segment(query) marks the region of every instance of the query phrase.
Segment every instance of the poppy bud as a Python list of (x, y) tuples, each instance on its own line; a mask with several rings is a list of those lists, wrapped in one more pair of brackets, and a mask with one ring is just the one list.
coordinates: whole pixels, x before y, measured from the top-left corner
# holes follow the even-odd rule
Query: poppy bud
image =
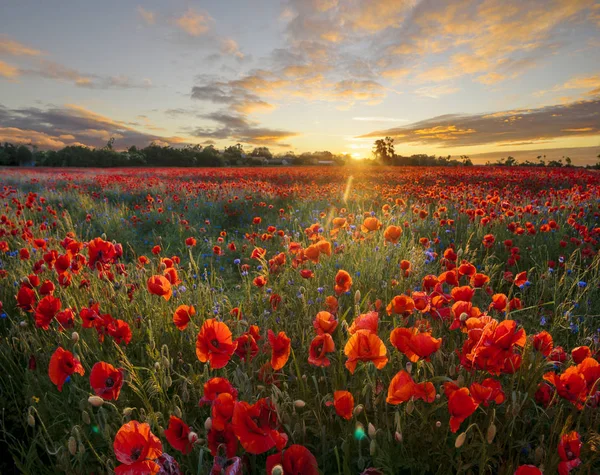
[(135, 408), (128, 407), (124, 409), (123, 412), (124, 417), (130, 417), (134, 409)]
[(294, 402), (294, 406), (299, 409), (304, 408), (306, 404), (303, 400), (297, 400), (295, 401)]
[(440, 428), (442, 425), (441, 421), (436, 421), (436, 424), (435, 424), (437, 428)]
[(280, 465), (276, 465), (272, 468), (271, 473), (271, 475), (284, 475), (283, 467)]
[(489, 444), (491, 444), (496, 434), (497, 429), (496, 428), (495, 424), (491, 423), (487, 431), (486, 438), (486, 439)]
[(462, 374), (458, 376), (456, 381), (458, 386), (461, 387), (465, 386), (464, 385), (464, 377)]
[(88, 402), (94, 407), (99, 407), (103, 405), (105, 400), (98, 396), (91, 396), (88, 398)]
[(401, 433), (397, 431), (396, 431), (394, 435), (395, 440), (399, 443), (401, 443), (403, 441), (403, 437)]
[(78, 342), (80, 337), (78, 332), (74, 331), (71, 336), (72, 341), (75, 343), (77, 343)]
[(68, 440), (68, 447), (69, 453), (73, 456), (77, 455), (76, 454), (77, 448), (77, 444), (76, 440), (72, 435)]
[(410, 374), (412, 371), (412, 362), (408, 361), (406, 364), (406, 371)]
[(34, 418), (33, 414), (29, 413), (27, 417), (27, 422), (30, 427), (35, 427), (36, 422), (35, 421), (35, 416)]
[(157, 372), (160, 368), (160, 364), (159, 362), (155, 362), (154, 367), (156, 371), (157, 369)]
[(363, 405), (357, 405), (354, 409), (353, 414), (355, 417), (359, 415), (363, 410), (364, 409)]
[(101, 237), (105, 242), (107, 238), (106, 233), (102, 233), (101, 236)]
[(463, 314), (462, 312), (459, 318), (461, 322), (465, 322), (469, 317), (467, 313), (463, 312)]
[(85, 446), (81, 443), (79, 443), (78, 448), (78, 452), (81, 454), (85, 453)]
[(163, 355), (162, 362), (162, 363), (165, 368), (169, 368), (170, 364), (169, 359), (164, 356)]
[(265, 386), (259, 385), (257, 385), (257, 390), (261, 391), (265, 390)]
[(82, 414), (82, 419), (85, 424), (89, 425), (91, 421), (90, 420), (89, 413), (88, 415), (87, 411), (83, 411)]
[(175, 416), (181, 419), (182, 417), (182, 413), (181, 409), (177, 406), (176, 406), (173, 411)]
[(370, 445), (370, 455), (373, 456), (374, 456), (376, 452), (377, 446), (376, 440), (371, 440)]
[(406, 406), (406, 410), (405, 408), (407, 414), (411, 414), (413, 412), (414, 408), (414, 403), (412, 399), (410, 400), (409, 400)]
[(188, 435), (188, 441), (193, 444), (194, 443), (198, 440), (198, 435), (194, 432), (190, 431)]
[(209, 432), (212, 427), (212, 421), (211, 417), (208, 417), (205, 421), (204, 426), (206, 431)]
[(167, 387), (171, 387), (172, 383), (172, 379), (171, 376), (167, 375), (165, 379), (165, 383)]
[(467, 436), (466, 432), (462, 432), (457, 438), (455, 442), (455, 446), (456, 448), (460, 448), (464, 443), (466, 440), (466, 436)]
[(361, 297), (361, 293), (360, 290), (356, 290), (354, 298), (354, 301), (356, 305), (360, 304)]
[(28, 325), (29, 324), (25, 321), (21, 321), (20, 324), (21, 327), (27, 327)]

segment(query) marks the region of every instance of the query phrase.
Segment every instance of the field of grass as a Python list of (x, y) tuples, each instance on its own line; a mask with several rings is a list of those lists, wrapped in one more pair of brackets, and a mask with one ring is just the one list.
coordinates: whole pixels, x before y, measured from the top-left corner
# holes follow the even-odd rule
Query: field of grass
[(151, 169), (89, 170), (0, 169), (0, 444), (2, 473), (241, 474), (385, 473), (472, 474), (600, 473), (600, 256), (600, 174), (578, 169), (320, 167), (267, 169)]

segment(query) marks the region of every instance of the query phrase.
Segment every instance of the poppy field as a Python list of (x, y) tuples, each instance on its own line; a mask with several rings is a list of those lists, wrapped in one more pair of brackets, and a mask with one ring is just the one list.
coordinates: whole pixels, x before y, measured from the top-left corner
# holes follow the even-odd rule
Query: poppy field
[(451, 474), (600, 474), (600, 173), (574, 168), (544, 169), (488, 167), (437, 168), (357, 167), (259, 168), (255, 169), (0, 169), (0, 444), (2, 473), (137, 474)]

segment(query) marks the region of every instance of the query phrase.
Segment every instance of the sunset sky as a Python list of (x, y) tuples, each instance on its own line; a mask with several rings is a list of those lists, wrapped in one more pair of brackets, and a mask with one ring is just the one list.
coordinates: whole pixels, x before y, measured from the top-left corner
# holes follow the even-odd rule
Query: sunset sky
[(58, 148), (75, 143), (102, 147), (112, 135), (117, 149), (159, 141), (172, 144), (213, 144), (220, 148), (240, 141), (246, 149), (266, 145), (274, 152), (327, 150), (359, 157), (370, 155), (374, 139), (388, 135), (395, 137), (396, 153), (450, 155), (581, 147), (595, 156), (600, 152), (600, 2), (593, 0), (463, 0), (455, 1), (429, 0), (323, 0), (121, 1), (43, 1), (3, 1), (0, 40), (0, 140), (35, 144), (42, 148)]

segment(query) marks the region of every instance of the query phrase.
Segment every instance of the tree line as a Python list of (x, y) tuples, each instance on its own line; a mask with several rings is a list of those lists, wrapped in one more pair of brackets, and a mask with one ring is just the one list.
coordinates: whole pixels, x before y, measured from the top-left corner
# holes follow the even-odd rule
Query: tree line
[[(334, 154), (328, 151), (306, 152), (298, 155), (291, 151), (274, 155), (267, 147), (256, 147), (247, 152), (240, 143), (219, 150), (213, 145), (188, 145), (181, 147), (175, 147), (153, 143), (143, 148), (132, 146), (122, 151), (115, 150), (112, 137), (103, 148), (91, 148), (80, 145), (70, 145), (58, 150), (41, 150), (34, 146), (14, 144), (8, 142), (0, 143), (0, 166), (86, 167), (202, 167), (287, 165), (291, 166), (328, 165), (342, 166), (353, 161), (349, 154)], [(387, 137), (375, 141), (370, 159), (361, 161), (365, 164), (382, 164), (394, 166), (473, 166), (472, 160), (468, 156), (462, 155), (458, 158), (420, 154), (405, 156), (395, 154), (393, 138)], [(514, 157), (510, 156), (493, 162), (487, 162), (486, 165), (510, 166), (569, 167), (573, 166), (570, 158), (546, 161), (546, 156), (537, 156), (537, 162), (527, 160), (519, 163)], [(586, 167), (600, 169), (600, 154), (596, 165)]]
[(114, 140), (110, 139), (104, 148), (91, 148), (79, 145), (71, 145), (58, 150), (41, 150), (34, 146), (20, 145), (7, 142), (0, 144), (0, 166), (84, 167), (207, 167), (240, 166), (297, 165), (316, 165), (324, 163), (335, 165), (343, 165), (350, 159), (350, 155), (336, 155), (328, 151), (318, 152), (310, 152), (297, 155), (293, 152), (275, 155), (266, 147), (257, 147), (246, 153), (240, 143), (220, 150), (213, 145), (189, 145), (182, 147), (175, 147), (154, 143), (143, 148), (132, 146), (120, 152), (114, 149)]

